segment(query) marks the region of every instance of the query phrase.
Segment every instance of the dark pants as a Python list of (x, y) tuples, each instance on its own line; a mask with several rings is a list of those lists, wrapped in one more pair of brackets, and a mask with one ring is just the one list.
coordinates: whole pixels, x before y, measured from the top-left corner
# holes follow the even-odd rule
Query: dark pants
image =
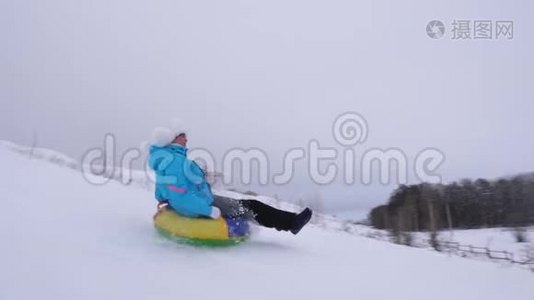
[(296, 214), (294, 213), (281, 210), (275, 208), (256, 200), (238, 200), (214, 195), (214, 200), (213, 205), (219, 208), (224, 217), (244, 217), (257, 223), (262, 226), (287, 231), (292, 229)]

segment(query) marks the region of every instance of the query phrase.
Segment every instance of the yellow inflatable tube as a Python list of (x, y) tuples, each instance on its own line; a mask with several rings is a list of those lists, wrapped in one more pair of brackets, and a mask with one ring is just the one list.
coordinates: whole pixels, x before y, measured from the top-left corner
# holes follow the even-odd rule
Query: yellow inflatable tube
[(154, 224), (158, 231), (164, 235), (175, 239), (179, 241), (201, 245), (205, 245), (210, 246), (235, 244), (245, 240), (248, 236), (248, 224), (241, 224), (237, 223), (240, 227), (240, 234), (232, 234), (235, 230), (228, 228), (236, 225), (223, 218), (214, 219), (196, 218), (190, 218), (179, 215), (170, 208), (164, 207), (159, 210), (154, 217)]

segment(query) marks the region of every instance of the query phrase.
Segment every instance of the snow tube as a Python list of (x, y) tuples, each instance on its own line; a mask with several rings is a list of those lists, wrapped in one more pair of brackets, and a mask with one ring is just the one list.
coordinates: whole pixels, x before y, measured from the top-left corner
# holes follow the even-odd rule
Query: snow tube
[(189, 218), (178, 214), (173, 210), (167, 207), (162, 207), (154, 216), (154, 224), (157, 230), (165, 236), (180, 242), (202, 246), (221, 246), (234, 245), (247, 240), (250, 232), (248, 221), (242, 218), (221, 218), (216, 219), (196, 218)]

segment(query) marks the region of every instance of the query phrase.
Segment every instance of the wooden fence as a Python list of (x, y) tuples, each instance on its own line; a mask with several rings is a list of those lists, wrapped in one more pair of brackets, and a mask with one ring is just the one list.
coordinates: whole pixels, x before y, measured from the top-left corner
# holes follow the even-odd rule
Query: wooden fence
[(439, 249), (440, 251), (449, 252), (462, 256), (484, 256), (492, 260), (498, 260), (507, 261), (511, 263), (522, 265), (526, 265), (534, 267), (534, 256), (531, 249), (526, 255), (524, 259), (516, 258), (513, 253), (507, 251), (493, 250), (489, 248), (485, 247), (480, 247), (469, 245), (465, 245), (455, 242), (444, 241), (440, 241)]

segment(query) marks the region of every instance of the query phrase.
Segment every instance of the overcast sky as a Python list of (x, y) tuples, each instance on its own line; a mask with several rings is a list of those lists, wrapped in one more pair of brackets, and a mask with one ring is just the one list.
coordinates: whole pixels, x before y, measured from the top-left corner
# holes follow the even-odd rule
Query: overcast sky
[[(0, 81), (0, 138), (29, 145), (36, 134), (38, 146), (56, 149), (79, 159), (90, 148), (101, 146), (107, 132), (116, 136), (119, 154), (147, 139), (153, 126), (167, 125), (172, 118), (181, 118), (189, 129), (189, 146), (210, 149), (218, 159), (229, 149), (255, 147), (267, 152), (274, 171), (281, 166), (284, 153), (293, 147), (305, 147), (313, 138), (323, 146), (342, 148), (332, 137), (332, 124), (337, 116), (350, 111), (360, 113), (369, 124), (368, 139), (356, 150), (399, 148), (412, 160), (420, 150), (430, 147), (439, 149), (447, 157), (438, 170), (445, 181), (481, 177), (493, 178), (504, 175), (533, 171), (534, 85), (534, 5), (529, 1), (406, 1), (346, 0), (250, 1), (108, 0), (88, 1), (54, 0), (46, 1), (9, 0), (0, 2)], [(299, 166), (292, 182), (286, 186), (254, 188), (271, 195), (275, 193), (289, 199), (304, 193), (320, 192), (328, 207), (343, 209), (354, 209), (385, 201), (393, 186), (331, 185), (319, 186), (310, 181), (304, 165)], [(453, 40), (452, 22), (456, 20), (490, 20), (493, 26), (493, 37), (488, 40)], [(440, 19), (445, 25), (445, 36), (440, 39), (432, 39), (426, 35), (427, 22)], [(514, 39), (496, 38), (496, 21), (514, 21)]]

